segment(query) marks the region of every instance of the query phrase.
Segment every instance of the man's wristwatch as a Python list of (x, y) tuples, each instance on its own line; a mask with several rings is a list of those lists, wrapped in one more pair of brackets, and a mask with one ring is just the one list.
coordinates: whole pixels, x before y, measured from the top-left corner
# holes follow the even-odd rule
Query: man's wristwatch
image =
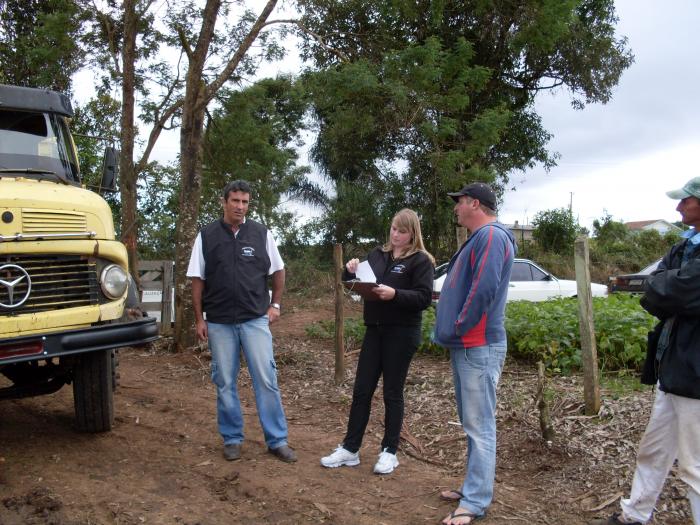
[(270, 303), (270, 306), (278, 310), (281, 310), (281, 307), (279, 303)]

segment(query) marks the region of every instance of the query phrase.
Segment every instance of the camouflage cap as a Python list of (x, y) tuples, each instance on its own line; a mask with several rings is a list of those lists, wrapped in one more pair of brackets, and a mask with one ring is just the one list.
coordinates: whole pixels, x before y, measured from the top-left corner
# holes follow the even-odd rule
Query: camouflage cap
[(700, 199), (700, 177), (695, 177), (687, 182), (681, 189), (673, 190), (666, 193), (667, 196), (673, 199), (683, 199), (692, 196)]

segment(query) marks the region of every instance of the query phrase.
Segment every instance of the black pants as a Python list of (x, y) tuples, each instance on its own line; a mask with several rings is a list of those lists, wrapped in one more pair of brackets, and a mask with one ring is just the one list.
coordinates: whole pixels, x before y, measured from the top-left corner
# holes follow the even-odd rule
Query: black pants
[(384, 326), (367, 326), (358, 362), (353, 392), (353, 397), (346, 435), (342, 446), (351, 453), (359, 450), (370, 415), (372, 398), (380, 378), (383, 374), (383, 393), (385, 409), (385, 429), (381, 447), (395, 454), (398, 448), (404, 412), (403, 390), (410, 362), (420, 342), (420, 326), (382, 325)]

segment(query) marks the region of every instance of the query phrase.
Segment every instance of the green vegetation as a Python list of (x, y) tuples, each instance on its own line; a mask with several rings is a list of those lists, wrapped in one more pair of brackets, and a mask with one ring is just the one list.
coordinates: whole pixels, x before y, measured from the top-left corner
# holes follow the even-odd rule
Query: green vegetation
[[(571, 297), (535, 303), (522, 301), (508, 303), (506, 310), (509, 355), (532, 362), (542, 360), (550, 371), (566, 373), (581, 368), (581, 358), (577, 300)], [(638, 297), (625, 294), (616, 294), (605, 298), (594, 298), (594, 322), (599, 365), (602, 370), (639, 369), (645, 357), (647, 332), (653, 328), (656, 320), (640, 307)]]
[[(566, 374), (581, 369), (581, 355), (578, 316), (578, 304), (576, 298), (562, 298), (540, 302), (519, 301), (507, 303), (506, 311), (506, 328), (508, 335), (508, 352), (510, 357), (533, 363), (542, 360), (550, 372)], [(645, 359), (647, 334), (653, 327), (657, 320), (642, 309), (637, 296), (626, 294), (615, 294), (605, 298), (594, 298), (594, 320), (599, 368), (604, 372), (616, 371), (616, 378), (607, 378), (611, 388), (615, 390), (629, 373), (640, 369)], [(431, 307), (424, 311), (422, 329), (422, 341), (417, 352), (429, 355), (447, 356), (446, 350), (432, 342), (432, 334), (435, 321), (435, 309)], [(360, 318), (347, 318), (344, 325), (346, 350), (351, 351), (360, 347), (365, 328)], [(335, 334), (335, 323), (331, 320), (314, 323), (306, 328), (307, 336), (333, 340)]]

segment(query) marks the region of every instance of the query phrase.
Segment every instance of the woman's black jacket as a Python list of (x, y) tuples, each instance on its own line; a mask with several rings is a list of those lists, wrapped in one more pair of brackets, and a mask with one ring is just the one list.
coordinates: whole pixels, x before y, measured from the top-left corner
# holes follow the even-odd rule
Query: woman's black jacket
[[(367, 259), (377, 279), (377, 283), (392, 287), (396, 290), (395, 297), (389, 301), (375, 301), (365, 300), (363, 317), (366, 325), (420, 325), (422, 317), (422, 311), (431, 305), (434, 268), (430, 259), (424, 252), (417, 252), (405, 258), (393, 260), (390, 252), (384, 252), (381, 248), (377, 247), (370, 252)], [(345, 270), (343, 276), (343, 280), (351, 280), (356, 276)]]

